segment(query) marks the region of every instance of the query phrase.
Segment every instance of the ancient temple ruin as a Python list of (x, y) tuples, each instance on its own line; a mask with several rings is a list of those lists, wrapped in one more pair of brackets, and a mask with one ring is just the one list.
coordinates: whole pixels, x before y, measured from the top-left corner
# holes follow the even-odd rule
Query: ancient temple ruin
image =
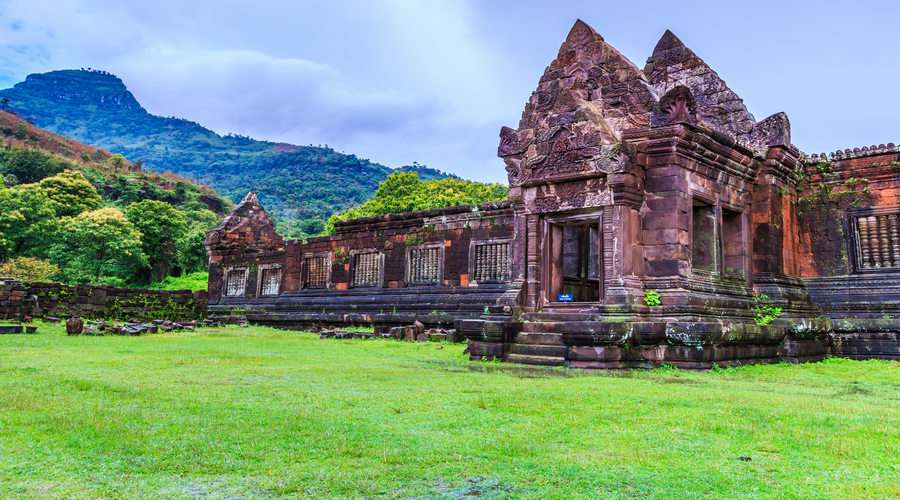
[[(417, 321), (429, 326), (453, 326), (466, 336), (472, 359), (500, 359), (511, 362), (590, 368), (652, 367), (665, 363), (691, 368), (748, 363), (819, 360), (827, 354), (862, 359), (872, 357), (899, 359), (900, 291), (900, 151), (892, 144), (808, 156), (791, 144), (789, 118), (781, 112), (758, 122), (723, 80), (671, 32), (665, 32), (642, 70), (578, 20), (526, 104), (519, 127), (501, 129), (498, 153), (505, 163), (510, 186), (509, 200), (503, 202), (351, 220), (336, 224), (336, 235), (284, 242), (252, 192), (206, 240), (210, 256), (210, 307), (212, 314), (242, 311), (252, 323), (299, 329), (348, 324), (373, 325), (379, 331)], [(764, 325), (762, 307), (780, 308), (781, 315)]]

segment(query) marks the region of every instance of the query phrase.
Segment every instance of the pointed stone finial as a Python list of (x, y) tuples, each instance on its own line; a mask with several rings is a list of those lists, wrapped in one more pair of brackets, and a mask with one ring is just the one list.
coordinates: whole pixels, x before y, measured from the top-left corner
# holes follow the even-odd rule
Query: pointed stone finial
[(567, 36), (566, 43), (573, 48), (583, 46), (596, 41), (604, 41), (603, 37), (598, 34), (595, 30), (582, 20), (578, 19)]
[(258, 199), (254, 192), (250, 191), (245, 197), (242, 201), (241, 204), (248, 203), (259, 203)]

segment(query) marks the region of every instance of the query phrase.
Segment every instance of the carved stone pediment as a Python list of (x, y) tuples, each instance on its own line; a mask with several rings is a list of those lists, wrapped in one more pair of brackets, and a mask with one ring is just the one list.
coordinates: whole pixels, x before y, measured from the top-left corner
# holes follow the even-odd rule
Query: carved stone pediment
[(622, 141), (624, 131), (649, 125), (651, 111), (657, 100), (657, 94), (644, 75), (633, 63), (604, 41), (602, 37), (582, 21), (577, 21), (570, 32), (557, 57), (547, 69), (527, 104), (517, 131), (505, 127), (501, 131), (498, 155), (504, 159), (511, 187), (530, 185), (545, 181), (554, 182), (571, 180), (626, 170), (630, 162), (620, 154), (617, 144)]

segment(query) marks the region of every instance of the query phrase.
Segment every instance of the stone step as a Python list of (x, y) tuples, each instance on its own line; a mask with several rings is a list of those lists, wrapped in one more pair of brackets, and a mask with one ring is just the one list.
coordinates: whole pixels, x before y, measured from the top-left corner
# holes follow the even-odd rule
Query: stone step
[(524, 322), (522, 326), (522, 331), (532, 333), (576, 333), (599, 332), (627, 332), (633, 329), (633, 324), (620, 322), (588, 321), (561, 321), (557, 322)]
[(562, 339), (562, 335), (557, 333), (537, 332), (521, 332), (515, 337), (515, 342), (521, 344), (544, 345), (562, 346), (565, 345)]
[(526, 313), (522, 314), (523, 321), (542, 322), (553, 322), (576, 321), (599, 321), (603, 318), (597, 313), (563, 312), (554, 312), (550, 313)]
[(513, 354), (508, 354), (506, 358), (507, 362), (530, 365), (549, 366), (563, 366), (565, 363), (565, 358), (563, 357), (541, 356), (537, 355)]
[(561, 323), (557, 322), (537, 322), (527, 321), (522, 324), (522, 332), (527, 333), (551, 333), (555, 331)]
[(566, 346), (558, 345), (530, 344), (521, 344), (517, 343), (512, 345), (509, 352), (512, 354), (535, 356), (556, 357), (561, 357), (565, 358), (567, 353), (568, 348)]

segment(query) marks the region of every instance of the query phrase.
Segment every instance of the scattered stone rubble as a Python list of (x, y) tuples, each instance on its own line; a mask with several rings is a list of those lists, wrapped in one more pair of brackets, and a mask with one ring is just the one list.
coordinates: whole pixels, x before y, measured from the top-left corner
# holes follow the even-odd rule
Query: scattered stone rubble
[(320, 339), (388, 339), (423, 342), (446, 342), (461, 343), (467, 340), (454, 329), (447, 330), (438, 328), (433, 328), (426, 330), (424, 325), (417, 321), (412, 325), (401, 327), (394, 327), (390, 329), (389, 333), (381, 333), (377, 334), (362, 332), (351, 332), (340, 330), (324, 330), (320, 332)]
[[(138, 336), (146, 334), (161, 333), (182, 330), (193, 330), (199, 327), (218, 327), (223, 326), (221, 322), (209, 319), (199, 321), (195, 320), (178, 322), (160, 319), (154, 320), (148, 323), (141, 323), (133, 318), (120, 324), (115, 322), (97, 321), (90, 321), (86, 322), (80, 318), (73, 318), (66, 321), (67, 335), (76, 335), (100, 336), (109, 335), (121, 335)], [(44, 318), (45, 323), (57, 323), (59, 318)]]

